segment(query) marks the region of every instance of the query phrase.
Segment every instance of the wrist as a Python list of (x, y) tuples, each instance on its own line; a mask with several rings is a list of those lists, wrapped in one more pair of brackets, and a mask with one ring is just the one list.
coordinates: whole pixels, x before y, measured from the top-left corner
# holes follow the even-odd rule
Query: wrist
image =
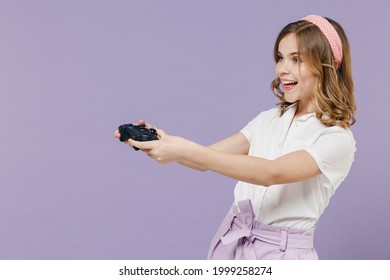
[(191, 163), (196, 164), (200, 164), (201, 162), (202, 154), (206, 148), (203, 146), (191, 141), (181, 138), (182, 143), (184, 144), (180, 146), (183, 148), (179, 153), (180, 153), (180, 160)]

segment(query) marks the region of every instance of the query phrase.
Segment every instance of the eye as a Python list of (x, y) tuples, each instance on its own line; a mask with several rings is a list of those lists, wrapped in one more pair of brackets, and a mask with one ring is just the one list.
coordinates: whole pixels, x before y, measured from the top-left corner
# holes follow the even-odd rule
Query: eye
[(294, 63), (298, 63), (302, 62), (302, 59), (298, 56), (294, 56), (292, 60), (293, 60)]
[(279, 62), (283, 60), (283, 57), (280, 55), (278, 55), (277, 58), (277, 62)]

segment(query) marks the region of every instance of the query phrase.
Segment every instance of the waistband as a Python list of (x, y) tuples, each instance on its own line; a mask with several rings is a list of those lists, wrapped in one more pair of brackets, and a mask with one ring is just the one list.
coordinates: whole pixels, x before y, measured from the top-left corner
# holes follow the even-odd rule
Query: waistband
[(281, 251), (285, 251), (288, 248), (314, 248), (314, 228), (304, 229), (285, 227), (267, 225), (258, 220), (254, 219), (254, 216), (250, 200), (244, 200), (236, 203), (233, 206), (230, 210), (226, 222), (231, 225), (227, 225), (231, 230), (221, 238), (221, 242), (225, 245), (233, 242), (245, 237), (247, 239), (251, 241), (259, 240), (266, 243), (275, 245), (279, 247)]

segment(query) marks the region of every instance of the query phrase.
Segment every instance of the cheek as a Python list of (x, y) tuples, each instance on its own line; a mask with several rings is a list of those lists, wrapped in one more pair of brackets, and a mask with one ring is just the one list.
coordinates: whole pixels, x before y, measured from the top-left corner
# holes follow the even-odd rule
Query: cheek
[(314, 87), (315, 89), (317, 79), (314, 77), (312, 77), (312, 78), (308, 80), (308, 87), (313, 90), (314, 90)]
[(308, 75), (302, 76), (301, 75), (301, 80), (305, 86), (306, 88), (310, 89), (314, 89), (317, 81), (317, 77), (310, 73), (306, 74)]

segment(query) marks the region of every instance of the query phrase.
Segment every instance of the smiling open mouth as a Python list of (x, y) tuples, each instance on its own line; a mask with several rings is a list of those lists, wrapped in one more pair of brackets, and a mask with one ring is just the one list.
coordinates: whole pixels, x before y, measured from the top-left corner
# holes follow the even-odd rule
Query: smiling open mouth
[(292, 89), (295, 85), (297, 85), (298, 82), (296, 81), (282, 81), (283, 86), (286, 91), (287, 89), (287, 91)]

